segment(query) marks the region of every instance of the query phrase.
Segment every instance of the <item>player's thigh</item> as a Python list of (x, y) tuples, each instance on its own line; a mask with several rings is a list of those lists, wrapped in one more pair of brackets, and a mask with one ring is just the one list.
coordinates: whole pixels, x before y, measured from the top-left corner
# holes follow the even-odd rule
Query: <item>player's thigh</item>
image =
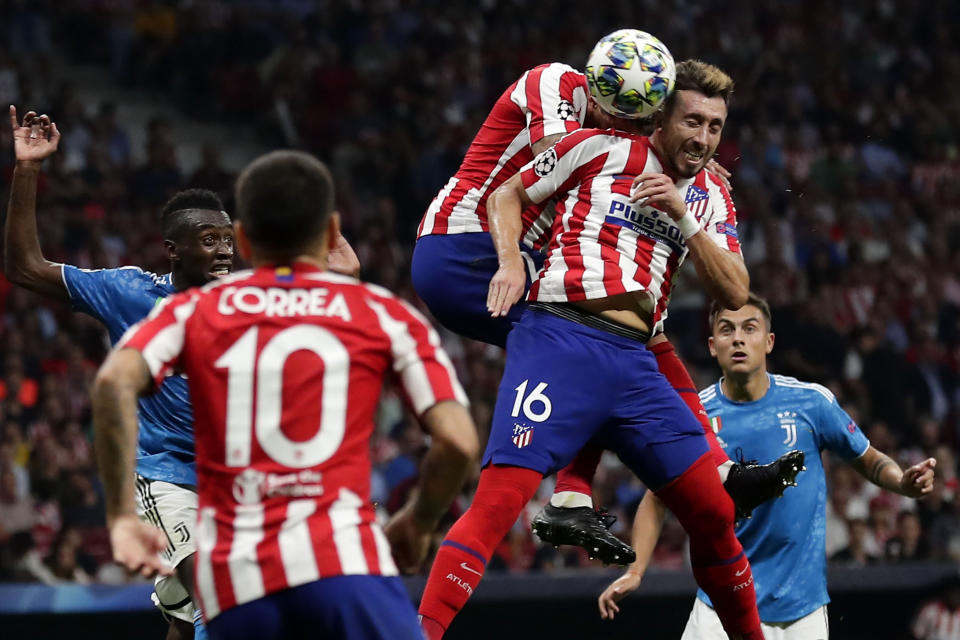
[(508, 339), (506, 364), (494, 410), (489, 441), (483, 459), (484, 466), (490, 463), (518, 466), (549, 474), (567, 465), (582, 447), (610, 420), (619, 370), (610, 364), (620, 355), (616, 346), (591, 334), (599, 331), (541, 311), (529, 310), (514, 328)]
[(765, 640), (827, 640), (829, 636), (829, 627), (826, 604), (806, 616), (790, 623), (762, 624)]
[(657, 368), (653, 354), (645, 351), (633, 354), (633, 365), (623, 371), (624, 388), (618, 397), (615, 407), (616, 423), (604, 429), (597, 440), (605, 447), (615, 452), (628, 467), (649, 487), (656, 490), (682, 474), (709, 449), (702, 426), (684, 402)]
[[(487, 308), (487, 296), (490, 282), (499, 267), (496, 251), (487, 232), (448, 235), (426, 236), (416, 242), (411, 265), (411, 277), (416, 291), (438, 322), (455, 333), (479, 341), (504, 347), (508, 334), (514, 323), (518, 321), (525, 307), (525, 294), (506, 317), (492, 318)], [(527, 266), (527, 289), (544, 261), (540, 252), (521, 247), (521, 252)]]
[(721, 622), (715, 610), (703, 603), (699, 598), (695, 598), (695, 602), (680, 640), (727, 640), (728, 636), (724, 630)]
[[(191, 488), (160, 481), (151, 480), (138, 475), (135, 482), (135, 504), (138, 516), (162, 530), (167, 541), (167, 546), (160, 554), (172, 568), (177, 568), (195, 553), (196, 547), (194, 534), (197, 517), (197, 493)], [(175, 574), (156, 579), (152, 599), (155, 605), (171, 616), (192, 623), (194, 608), (187, 585)]]

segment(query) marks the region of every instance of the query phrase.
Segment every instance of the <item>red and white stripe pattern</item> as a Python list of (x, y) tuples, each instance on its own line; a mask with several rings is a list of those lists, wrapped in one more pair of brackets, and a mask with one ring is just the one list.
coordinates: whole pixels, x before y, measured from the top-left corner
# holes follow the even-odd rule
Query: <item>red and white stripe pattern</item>
[(935, 601), (924, 606), (917, 615), (912, 626), (913, 637), (922, 640), (960, 640), (960, 610), (948, 608), (942, 601)]
[[(660, 173), (663, 168), (649, 139), (613, 130), (582, 130), (569, 135), (520, 170), (524, 186), (533, 202), (545, 202), (555, 197), (557, 215), (544, 266), (529, 292), (528, 300), (554, 302), (604, 298), (628, 292), (643, 292), (648, 299), (655, 325), (660, 325), (667, 315), (667, 308), (674, 278), (688, 251), (677, 226), (667, 214), (652, 207), (629, 203), (629, 191), (634, 177), (645, 172)], [(676, 185), (681, 197), (698, 217), (704, 232), (719, 246), (740, 254), (736, 228), (736, 211), (729, 194), (719, 181), (704, 170), (692, 178), (681, 180)]]
[(533, 432), (533, 428), (527, 428), (517, 435), (512, 437), (512, 441), (517, 448), (523, 448), (527, 446), (532, 442)]
[[(566, 64), (554, 63), (539, 66), (526, 72), (500, 96), (470, 146), (458, 171), (441, 190), (429, 206), (420, 224), (417, 236), (488, 232), (486, 205), (488, 195), (533, 158), (531, 146), (546, 136), (574, 131), (582, 126), (585, 115), (588, 95), (585, 76)], [(523, 213), (523, 242), (534, 249), (543, 246), (552, 221), (552, 215), (543, 216), (543, 206), (534, 206)]]
[[(222, 279), (200, 290), (174, 296), (125, 336), (119, 346), (139, 350), (158, 381), (174, 367), (186, 373), (194, 403), (200, 523), (197, 529), (197, 586), (206, 618), (276, 591), (326, 577), (357, 574), (397, 575), (389, 545), (377, 523), (369, 497), (370, 468), (369, 441), (383, 377), (393, 374), (418, 415), (441, 401), (467, 401), (436, 332), (414, 309), (383, 289), (299, 263), (291, 272), (264, 268)], [(325, 341), (321, 350), (313, 339)]]

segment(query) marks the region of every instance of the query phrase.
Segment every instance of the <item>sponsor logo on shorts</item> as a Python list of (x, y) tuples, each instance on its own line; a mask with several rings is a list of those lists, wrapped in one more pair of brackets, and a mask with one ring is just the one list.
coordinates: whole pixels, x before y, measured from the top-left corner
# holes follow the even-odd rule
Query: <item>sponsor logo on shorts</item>
[(173, 532), (179, 536), (178, 544), (185, 544), (190, 540), (191, 536), (190, 531), (188, 527), (185, 523), (181, 521), (176, 524), (173, 529)]

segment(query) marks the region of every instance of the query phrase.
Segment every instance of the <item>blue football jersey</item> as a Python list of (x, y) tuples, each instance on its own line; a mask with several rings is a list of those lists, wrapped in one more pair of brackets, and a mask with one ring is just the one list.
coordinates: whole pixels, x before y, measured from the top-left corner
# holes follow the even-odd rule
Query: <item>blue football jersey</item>
[[(788, 376), (769, 375), (770, 385), (765, 395), (754, 402), (734, 402), (724, 396), (719, 382), (701, 392), (700, 397), (717, 433), (720, 442), (732, 459), (745, 458), (768, 464), (793, 448), (804, 452), (806, 471), (797, 476), (798, 486), (787, 488), (782, 499), (771, 500), (754, 510), (752, 519), (739, 521), (736, 532), (751, 563), (760, 617), (763, 622), (787, 622), (799, 619), (829, 602), (826, 585), (826, 480), (820, 454), (824, 450), (829, 450), (847, 462), (867, 452), (870, 443), (857, 425), (839, 405), (831, 392), (821, 385), (803, 382)], [(707, 595), (701, 589), (697, 596), (710, 605)]]
[[(178, 484), (196, 485), (193, 419), (186, 380), (178, 375), (166, 379), (155, 394), (139, 399), (139, 430), (136, 472), (146, 478)], [(145, 317), (160, 300), (175, 292), (171, 279), (171, 274), (157, 275), (135, 267), (124, 267), (113, 269), (87, 270), (63, 264), (62, 274), (73, 308), (97, 318), (106, 326), (112, 344), (116, 343), (130, 327)]]

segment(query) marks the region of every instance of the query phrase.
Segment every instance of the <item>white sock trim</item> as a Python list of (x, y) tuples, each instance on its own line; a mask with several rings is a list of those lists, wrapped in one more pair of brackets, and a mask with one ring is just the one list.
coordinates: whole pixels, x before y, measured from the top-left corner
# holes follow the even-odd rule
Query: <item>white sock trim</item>
[(550, 504), (559, 508), (567, 508), (588, 507), (593, 508), (592, 496), (583, 493), (571, 491), (561, 491), (553, 494), (550, 499)]
[(734, 464), (732, 460), (728, 460), (723, 463), (716, 468), (720, 477), (722, 483), (726, 482), (730, 471)]

